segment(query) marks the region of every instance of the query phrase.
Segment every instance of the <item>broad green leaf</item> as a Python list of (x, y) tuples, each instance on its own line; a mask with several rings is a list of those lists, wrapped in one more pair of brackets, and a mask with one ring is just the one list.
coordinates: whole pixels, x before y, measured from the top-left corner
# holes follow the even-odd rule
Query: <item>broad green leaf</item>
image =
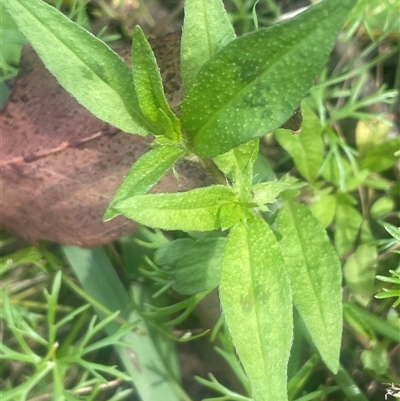
[(342, 278), (340, 261), (331, 244), (325, 230), (318, 220), (313, 216), (306, 206), (288, 200), (278, 214), (278, 228), (282, 238), (280, 243), (293, 294), (293, 301), (296, 308), (299, 312), (315, 344), (327, 366), (335, 373), (339, 366), (339, 356), (342, 332), (342, 308), (341, 285)]
[(400, 142), (398, 138), (393, 138), (382, 143), (367, 150), (363, 156), (361, 162), (362, 167), (374, 172), (378, 172), (383, 171), (394, 166), (396, 162), (400, 159)]
[(335, 215), (336, 205), (337, 200), (335, 195), (331, 194), (332, 190), (332, 186), (327, 188), (321, 189), (316, 191), (315, 196), (312, 197), (310, 206), (309, 207), (312, 213), (321, 223), (325, 227), (330, 225)]
[[(133, 79), (136, 89), (139, 105), (144, 116), (154, 123), (158, 130), (153, 134), (163, 134), (175, 139), (180, 136), (180, 122), (170, 108), (164, 94), (162, 81), (156, 60), (150, 45), (140, 27), (136, 26), (133, 31), (132, 54), (132, 69)], [(167, 116), (175, 129), (171, 132), (166, 132), (160, 131), (158, 123), (160, 119), (162, 120)]]
[(189, 93), (200, 68), (206, 62), (220, 49), (236, 37), (235, 33), (224, 8), (222, 0), (185, 0), (185, 14), (181, 46), (181, 65), (182, 77), (185, 93)]
[(220, 274), (222, 258), (226, 242), (226, 238), (204, 238), (195, 240), (186, 238), (184, 239), (179, 239), (164, 245), (157, 249), (154, 259), (155, 263), (169, 272), (172, 278), (172, 288), (179, 293), (186, 295), (191, 295), (210, 290), (218, 286), (220, 281)]
[(131, 197), (144, 194), (164, 176), (168, 170), (172, 168), (177, 161), (185, 152), (182, 148), (171, 146), (164, 146), (155, 148), (141, 156), (131, 168), (128, 174), (117, 191), (104, 216), (104, 220), (107, 221), (121, 214), (113, 208), (118, 202)]
[(369, 303), (374, 292), (375, 271), (377, 264), (377, 251), (375, 246), (368, 244), (361, 244), (347, 259), (343, 269), (343, 273), (347, 284), (356, 301), (363, 306), (366, 307)]
[(183, 102), (181, 115), (184, 128), (193, 141), (194, 150), (199, 156), (210, 157), (223, 153), (255, 137), (261, 136), (277, 128), (288, 119), (309, 90), (316, 76), (323, 66), (333, 46), (348, 13), (356, 0), (324, 0), (292, 19), (243, 36), (233, 40), (215, 54), (200, 70), (193, 85), (192, 89)]
[(21, 31), (26, 37), (50, 72), (56, 77), (58, 82), (85, 107), (99, 118), (113, 125), (126, 132), (144, 135), (153, 130), (142, 114), (139, 107), (131, 73), (129, 69), (118, 55), (114, 52), (103, 42), (78, 25), (71, 21), (53, 7), (40, 0), (2, 0), (3, 5), (13, 18)]
[(277, 179), (277, 177), (270, 163), (266, 157), (259, 152), (259, 153), (256, 160), (254, 164), (254, 169), (253, 184), (255, 184), (267, 181), (272, 181)]
[(181, 139), (182, 135), (180, 125), (180, 121), (175, 118), (171, 119), (169, 115), (163, 110), (159, 108), (157, 111), (157, 120), (155, 124), (157, 127), (157, 132), (160, 134), (155, 137), (155, 142), (161, 145), (166, 144), (164, 145), (171, 144), (171, 140), (176, 143)]
[(231, 150), (224, 154), (218, 156), (213, 160), (218, 167), (233, 183), (233, 188), (238, 194), (240, 199), (247, 200), (253, 179), (253, 166), (258, 154), (259, 140), (256, 139)]
[(340, 257), (355, 248), (359, 242), (365, 242), (373, 239), (371, 232), (368, 226), (368, 222), (364, 220), (359, 211), (353, 206), (342, 203), (340, 197), (336, 208), (335, 221), (335, 233), (334, 242), (336, 250)]
[[(1, 54), (2, 66), (2, 81), (10, 78), (16, 74), (17, 69), (21, 56), (21, 52), (24, 42), (26, 41), (24, 35), (19, 30), (15, 22), (11, 17), (8, 12), (5, 11), (3, 4), (0, 4), (1, 31), (0, 32)], [(6, 93), (7, 85), (6, 85), (0, 89)], [(3, 108), (3, 103), (1, 103), (0, 107)], [(0, 94), (4, 97), (4, 93)], [(4, 100), (5, 103), (6, 98)]]
[(390, 126), (381, 121), (373, 120), (368, 121), (363, 120), (359, 120), (357, 123), (355, 133), (355, 139), (356, 145), (361, 157), (367, 153), (368, 151), (385, 142), (388, 137)]
[(226, 321), (238, 354), (251, 383), (252, 395), (255, 401), (287, 401), (287, 366), (292, 340), (293, 323), (292, 318), (292, 303), (290, 287), (279, 246), (273, 233), (266, 223), (259, 216), (250, 215), (246, 220), (237, 224), (231, 229), (226, 246), (222, 264), (220, 291), (221, 302)]
[[(393, 183), (392, 181), (386, 178), (381, 175), (369, 175), (364, 182), (364, 184), (366, 187), (379, 190), (386, 191), (393, 189)], [(399, 190), (400, 186), (398, 182), (397, 184), (397, 190), (398, 188)], [(395, 192), (396, 188), (394, 188)]]
[(266, 204), (274, 203), (279, 195), (284, 191), (304, 185), (303, 183), (299, 183), (297, 179), (288, 175), (284, 175), (281, 179), (273, 181), (264, 182), (253, 185), (251, 189), (252, 198), (251, 200), (257, 204), (260, 210), (267, 211), (269, 207), (266, 207)]
[(318, 175), (320, 169), (323, 163), (324, 144), (322, 138), (322, 126), (320, 121), (305, 103), (302, 106), (303, 119), (301, 133), (295, 136), (291, 131), (283, 129), (278, 129), (275, 133), (276, 138), (282, 147), (291, 155), (298, 170), (307, 181), (314, 182)]
[(365, 350), (361, 353), (360, 357), (361, 363), (362, 361), (363, 368), (370, 372), (374, 372), (379, 375), (385, 375), (388, 370), (390, 366), (390, 359), (387, 351), (385, 347), (379, 343), (378, 343), (373, 346), (372, 350)]
[(149, 227), (159, 228), (168, 230), (199, 231), (209, 231), (228, 228), (235, 224), (242, 216), (242, 210), (237, 201), (236, 195), (230, 188), (220, 185), (217, 185), (204, 188), (200, 188), (185, 192), (169, 194), (140, 195), (118, 202), (113, 208), (127, 217)]
[(383, 196), (379, 198), (371, 205), (370, 212), (370, 216), (376, 220), (385, 218), (385, 215), (392, 212), (392, 211), (396, 210), (396, 203), (392, 196)]

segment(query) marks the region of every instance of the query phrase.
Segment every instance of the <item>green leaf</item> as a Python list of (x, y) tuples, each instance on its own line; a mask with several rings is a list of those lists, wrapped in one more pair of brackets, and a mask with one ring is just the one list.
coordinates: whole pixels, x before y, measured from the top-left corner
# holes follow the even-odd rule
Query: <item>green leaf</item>
[(335, 215), (336, 205), (337, 200), (335, 196), (331, 194), (332, 190), (332, 187), (328, 187), (323, 189), (316, 191), (315, 196), (312, 197), (310, 207), (309, 205), (310, 210), (315, 217), (326, 227), (330, 225)]
[[(376, 333), (381, 335), (384, 339), (388, 339), (395, 342), (397, 344), (399, 341), (399, 325), (397, 312), (395, 315), (393, 320), (389, 319), (385, 320), (381, 316), (377, 316), (376, 313), (369, 312), (365, 308), (361, 307), (354, 303), (344, 302), (343, 306), (345, 314), (348, 315), (350, 314), (352, 319), (358, 320), (357, 324), (364, 328), (364, 333), (360, 334), (372, 337), (371, 332), (375, 331)], [(349, 320), (347, 317), (346, 315), (346, 319)], [(388, 315), (391, 313), (389, 311)]]
[(206, 62), (220, 49), (236, 37), (235, 33), (224, 8), (222, 0), (186, 0), (185, 5), (185, 14), (181, 46), (181, 65), (182, 77), (185, 93), (189, 93), (200, 68)]
[(157, 132), (160, 134), (155, 138), (155, 142), (161, 145), (166, 144), (171, 144), (171, 141), (178, 143), (182, 136), (180, 122), (176, 117), (171, 119), (169, 115), (163, 110), (159, 108), (157, 111), (157, 120), (155, 124), (157, 128)]
[(301, 133), (297, 135), (293, 135), (291, 131), (283, 129), (278, 129), (275, 133), (276, 138), (282, 147), (291, 155), (298, 170), (307, 181), (314, 182), (318, 175), (320, 169), (323, 163), (324, 144), (322, 138), (322, 126), (320, 121), (305, 103), (302, 105), (303, 119)]
[(303, 185), (303, 183), (299, 183), (297, 179), (288, 175), (285, 175), (278, 180), (259, 183), (252, 186), (251, 190), (252, 196), (252, 201), (256, 203), (260, 210), (266, 211), (269, 209), (264, 205), (274, 203), (279, 195), (284, 191), (286, 191), (292, 188), (296, 188)]
[(370, 150), (383, 143), (387, 140), (389, 131), (390, 131), (390, 126), (381, 121), (373, 120), (359, 120), (357, 123), (355, 133), (355, 141), (357, 148), (360, 153), (361, 158)]
[(333, 46), (348, 13), (356, 0), (324, 0), (305, 11), (294, 18), (266, 29), (261, 29), (233, 40), (220, 50), (202, 67), (197, 76), (192, 89), (183, 102), (181, 115), (184, 128), (193, 141), (194, 150), (199, 156), (210, 157), (223, 153), (255, 137), (264, 135), (277, 128), (288, 119), (309, 90), (316, 76), (323, 66)]
[(187, 192), (168, 194), (156, 194), (136, 196), (117, 203), (113, 208), (127, 217), (149, 227), (154, 227), (168, 230), (199, 231), (212, 231), (220, 228), (225, 229), (230, 227), (236, 223), (242, 216), (242, 211), (241, 207), (238, 203), (235, 193), (229, 188), (225, 186), (217, 185), (208, 187), (195, 189)]
[(252, 185), (253, 177), (253, 167), (258, 154), (259, 140), (256, 139), (231, 150), (224, 154), (218, 156), (213, 160), (218, 167), (233, 183), (234, 190), (238, 193), (240, 199), (247, 200), (250, 189)]
[(172, 168), (177, 161), (185, 152), (182, 148), (171, 146), (164, 146), (155, 148), (141, 156), (131, 168), (128, 174), (117, 191), (104, 216), (104, 220), (107, 221), (121, 214), (113, 208), (118, 202), (131, 197), (144, 194), (163, 177), (170, 168)]
[(328, 154), (323, 166), (322, 165), (321, 174), (325, 180), (330, 182), (339, 187), (342, 192), (346, 192), (349, 191), (349, 181), (353, 179), (355, 173), (350, 163), (345, 158), (341, 156), (337, 147), (332, 152)]
[(370, 215), (373, 219), (377, 219), (376, 220), (385, 218), (385, 214), (386, 215), (390, 213), (396, 209), (396, 203), (392, 196), (382, 196), (379, 198), (371, 205), (370, 210)]
[(253, 397), (255, 401), (271, 400), (276, 401), (287, 401), (287, 366), (292, 339), (293, 324), (292, 319), (292, 303), (290, 287), (279, 246), (273, 233), (266, 223), (259, 216), (251, 215), (244, 221), (239, 223), (232, 228), (229, 235), (222, 263), (220, 295), (223, 312), (238, 354), (251, 383)]
[(361, 167), (369, 170), (375, 172), (380, 172), (392, 167), (399, 160), (400, 156), (400, 142), (398, 138), (394, 138), (389, 140), (388, 140), (383, 143), (368, 149), (362, 157), (361, 163)]
[(126, 132), (144, 135), (152, 128), (141, 113), (138, 103), (131, 73), (129, 69), (118, 55), (110, 49), (107, 45), (80, 26), (71, 21), (53, 7), (40, 0), (2, 0), (2, 2), (50, 72), (56, 77), (59, 83), (85, 107), (99, 118), (113, 125)]
[(155, 253), (154, 261), (158, 265), (162, 267), (170, 273), (173, 281), (172, 288), (179, 293), (186, 295), (191, 295), (210, 290), (217, 287), (220, 281), (220, 271), (222, 258), (226, 242), (226, 238), (204, 238), (196, 240), (187, 238), (183, 239), (179, 239), (161, 246)]
[[(130, 297), (123, 285), (103, 248), (84, 249), (69, 245), (62, 245), (62, 250), (83, 288), (81, 296), (88, 298), (101, 319), (113, 312), (119, 310), (121, 318), (130, 322), (138, 322), (138, 329), (147, 334), (151, 331), (146, 322), (134, 308)], [(139, 335), (133, 331), (129, 331), (122, 339), (127, 346), (115, 345), (116, 350), (126, 371), (131, 377), (140, 399), (158, 400), (162, 399), (169, 400), (185, 399), (182, 390), (162, 359), (159, 350), (150, 335)], [(105, 327), (106, 332), (110, 337), (120, 328), (120, 322), (114, 321)], [(136, 293), (141, 290), (137, 287)], [(169, 358), (175, 358), (171, 354)]]
[(397, 227), (385, 222), (384, 221), (383, 225), (388, 233), (395, 239), (399, 242), (400, 242), (400, 227)]
[(342, 332), (342, 307), (341, 284), (342, 279), (340, 262), (322, 225), (311, 213), (306, 206), (288, 200), (278, 214), (278, 228), (282, 236), (280, 243), (286, 267), (290, 280), (293, 293), (293, 301), (296, 308), (299, 312), (315, 344), (327, 366), (335, 373), (339, 366), (339, 356)]
[(364, 221), (363, 217), (357, 209), (349, 205), (343, 204), (339, 196), (335, 217), (335, 233), (334, 242), (337, 253), (341, 256), (352, 250), (357, 246), (357, 242), (365, 242), (373, 239), (369, 226), (367, 221)]
[(385, 375), (388, 370), (390, 366), (390, 360), (387, 351), (384, 346), (379, 343), (375, 344), (371, 350), (365, 350), (361, 353), (360, 357), (361, 363), (362, 361), (363, 368), (370, 372), (373, 372), (379, 375)]
[[(2, 61), (2, 81), (14, 77), (18, 71), (17, 67), (21, 57), (21, 52), (25, 39), (24, 35), (19, 30), (15, 22), (8, 13), (4, 9), (3, 4), (0, 5), (1, 26), (2, 30), (0, 34)], [(5, 93), (7, 89), (7, 85), (1, 88)], [(1, 102), (0, 107), (3, 108), (3, 104)], [(6, 100), (1, 97), (1, 101)], [(6, 94), (3, 93), (0, 95), (4, 96)]]
[[(164, 94), (162, 81), (159, 69), (153, 52), (150, 45), (147, 40), (140, 27), (136, 26), (133, 31), (132, 54), (132, 68), (133, 80), (136, 88), (139, 105), (144, 116), (156, 125), (158, 129), (154, 134), (163, 134), (175, 139), (181, 135), (180, 122), (170, 108)], [(172, 132), (166, 131), (167, 132), (160, 131), (158, 123), (160, 119), (164, 120), (166, 116), (170, 120), (174, 129)], [(165, 127), (165, 124), (160, 125)]]
[(357, 384), (350, 373), (340, 363), (338, 371), (334, 378), (335, 381), (343, 392), (348, 400), (355, 401), (369, 401)]
[(264, 154), (263, 156), (259, 151), (259, 153), (256, 160), (254, 164), (254, 169), (253, 184), (255, 184), (267, 181), (272, 181), (277, 179), (277, 177), (273, 169), (271, 164)]
[(377, 251), (375, 246), (368, 244), (362, 244), (357, 247), (356, 251), (348, 257), (344, 265), (343, 272), (347, 284), (356, 301), (363, 306), (366, 307), (369, 303), (374, 292), (375, 271), (377, 263)]

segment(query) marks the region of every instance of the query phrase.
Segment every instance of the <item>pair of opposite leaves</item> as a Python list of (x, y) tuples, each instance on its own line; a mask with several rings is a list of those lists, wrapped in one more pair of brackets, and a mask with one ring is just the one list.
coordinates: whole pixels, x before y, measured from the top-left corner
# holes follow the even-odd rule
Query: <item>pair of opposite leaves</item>
[[(90, 247), (101, 245), (126, 235), (136, 230), (136, 224), (121, 216), (105, 223), (102, 218), (119, 185), (133, 163), (148, 150), (152, 138), (128, 135), (94, 117), (64, 90), (58, 84), (55, 79), (46, 69), (30, 46), (26, 46), (23, 51), (20, 70), (11, 95), (0, 115), (1, 137), (2, 146), (0, 155), (2, 196), (0, 202), (3, 228), (32, 243), (45, 240)], [(183, 97), (183, 92), (180, 74), (180, 33), (175, 33), (150, 41), (159, 65), (168, 102), (174, 111), (178, 113)], [(197, 165), (182, 160), (177, 166), (179, 181), (170, 171), (150, 192), (171, 192), (182, 191), (211, 184), (213, 179)], [(284, 127), (297, 130), (302, 117), (298, 109)], [(130, 59), (130, 48), (119, 53), (128, 64)]]

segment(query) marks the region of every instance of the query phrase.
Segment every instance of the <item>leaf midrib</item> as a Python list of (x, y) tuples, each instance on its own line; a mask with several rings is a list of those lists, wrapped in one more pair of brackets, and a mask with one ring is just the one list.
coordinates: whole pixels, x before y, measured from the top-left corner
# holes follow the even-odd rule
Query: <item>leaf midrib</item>
[[(318, 30), (316, 29), (305, 35), (303, 39), (294, 46), (290, 48), (290, 50), (279, 57), (276, 57), (276, 61), (266, 70), (256, 78), (249, 82), (248, 84), (238, 91), (236, 95), (232, 97), (229, 101), (223, 104), (216, 112), (212, 114), (211, 118), (206, 121), (201, 127), (193, 136), (193, 138), (201, 134), (205, 131), (207, 131), (207, 128), (215, 122), (215, 121), (223, 112), (226, 109), (245, 91), (251, 86), (252, 86), (273, 68), (278, 63), (282, 60), (281, 59), (293, 52), (299, 47), (311, 36)], [(265, 28), (265, 30), (273, 30), (274, 26), (270, 28)]]

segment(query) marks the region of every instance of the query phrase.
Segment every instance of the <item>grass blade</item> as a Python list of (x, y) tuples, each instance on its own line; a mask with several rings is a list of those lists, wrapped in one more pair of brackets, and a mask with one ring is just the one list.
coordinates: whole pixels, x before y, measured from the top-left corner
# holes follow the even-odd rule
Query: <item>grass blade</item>
[[(155, 346), (149, 335), (141, 335), (131, 332), (121, 340), (132, 345), (128, 347), (116, 346), (117, 353), (132, 379), (134, 384), (138, 391), (142, 400), (163, 400), (174, 401), (189, 400), (181, 389), (176, 380), (166, 368), (164, 363), (160, 358)], [(63, 251), (86, 293), (112, 311), (121, 310), (120, 316), (124, 319), (131, 322), (138, 320), (142, 320), (140, 315), (133, 310), (131, 300), (115, 272), (110, 262), (102, 248), (84, 249), (70, 245), (63, 245)], [(118, 327), (118, 323), (114, 322), (106, 327), (106, 331), (110, 336)], [(137, 326), (145, 333), (149, 333), (144, 321)], [(101, 311), (97, 311), (101, 318), (105, 316)]]

